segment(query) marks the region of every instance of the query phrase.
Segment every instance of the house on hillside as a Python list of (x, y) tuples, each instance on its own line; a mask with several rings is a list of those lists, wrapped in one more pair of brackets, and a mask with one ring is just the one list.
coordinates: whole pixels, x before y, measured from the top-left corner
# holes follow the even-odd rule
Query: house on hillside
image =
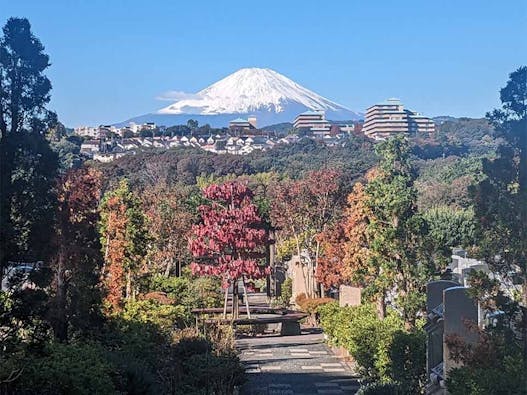
[(95, 153), (99, 153), (101, 150), (101, 145), (100, 140), (87, 140), (81, 144), (80, 151), (80, 153), (91, 158)]

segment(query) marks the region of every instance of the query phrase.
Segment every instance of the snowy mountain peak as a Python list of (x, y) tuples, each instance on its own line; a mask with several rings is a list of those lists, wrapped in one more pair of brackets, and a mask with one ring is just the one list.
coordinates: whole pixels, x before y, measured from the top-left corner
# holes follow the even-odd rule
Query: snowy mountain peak
[(310, 110), (322, 110), (332, 112), (341, 112), (355, 114), (343, 106), (329, 100), (305, 88), (279, 73), (273, 70), (265, 68), (243, 68), (213, 84), (187, 99), (180, 100), (158, 111), (158, 114), (186, 114), (215, 115), (228, 114), (269, 113), (280, 114), (290, 110), (299, 111), (299, 109)]

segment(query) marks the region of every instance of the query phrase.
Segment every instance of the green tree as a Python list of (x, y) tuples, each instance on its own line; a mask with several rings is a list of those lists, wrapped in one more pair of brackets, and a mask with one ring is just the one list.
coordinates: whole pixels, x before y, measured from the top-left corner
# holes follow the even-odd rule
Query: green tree
[(366, 205), (371, 213), (368, 219), (367, 233), (369, 237), (371, 254), (368, 263), (376, 268), (378, 276), (368, 286), (369, 291), (381, 295), (379, 313), (384, 316), (386, 295), (391, 291), (396, 291), (395, 307), (400, 310), (407, 324), (413, 325), (418, 311), (422, 308), (424, 303), (423, 288), (428, 276), (428, 268), (422, 249), (423, 239), (427, 232), (426, 223), (417, 210), (417, 194), (414, 185), (415, 173), (410, 160), (410, 149), (407, 140), (402, 137), (395, 137), (378, 145), (376, 151), (380, 158), (376, 176), (366, 185)]
[[(47, 125), (57, 120), (45, 107), (49, 101), (50, 83), (43, 73), (50, 64), (41, 42), (31, 33), (29, 23), (26, 19), (10, 18), (3, 28), (3, 34), (0, 38), (0, 281), (4, 275), (4, 269), (8, 261), (23, 262), (44, 261), (47, 265), (53, 237), (54, 189), (54, 180), (57, 170), (57, 157), (51, 150), (44, 136)], [(45, 289), (49, 284), (49, 272), (45, 267), (29, 274), (28, 279), (35, 287), (16, 287), (17, 280), (24, 280), (24, 276), (11, 278), (15, 284), (9, 293), (0, 290), (0, 365), (25, 345), (40, 344), (49, 333), (45, 320), (47, 312), (47, 296)], [(15, 377), (21, 373), (21, 369), (8, 367), (1, 372)]]
[(193, 119), (189, 119), (186, 126), (192, 131), (193, 131), (198, 128), (199, 123), (198, 122), (198, 121)]
[(10, 260), (45, 260), (50, 237), (49, 231), (52, 227), (53, 200), (53, 181), (57, 168), (57, 159), (43, 136), (47, 126), (56, 122), (56, 116), (45, 108), (50, 99), (51, 83), (43, 73), (49, 65), (49, 60), (41, 43), (32, 33), (27, 19), (10, 18), (3, 28), (3, 35), (0, 39), (0, 164), (0, 269)]
[(483, 160), (483, 171), (487, 177), (475, 189), (475, 212), (480, 224), (482, 236), (481, 248), (482, 254), (495, 270), (507, 273), (515, 272), (521, 279), (523, 286), (521, 306), (523, 315), (523, 362), (527, 366), (527, 67), (523, 66), (511, 74), (506, 86), (500, 92), (502, 107), (487, 114), (487, 118), (492, 122), (498, 135), (506, 142), (498, 149), (497, 158)]
[(429, 231), (427, 239), (430, 247), (431, 256), (436, 262), (437, 269), (443, 270), (449, 262), (452, 252), (452, 248), (457, 247), (469, 248), (475, 244), (476, 222), (473, 209), (457, 209), (446, 206), (439, 206), (423, 212), (423, 217), (426, 221)]

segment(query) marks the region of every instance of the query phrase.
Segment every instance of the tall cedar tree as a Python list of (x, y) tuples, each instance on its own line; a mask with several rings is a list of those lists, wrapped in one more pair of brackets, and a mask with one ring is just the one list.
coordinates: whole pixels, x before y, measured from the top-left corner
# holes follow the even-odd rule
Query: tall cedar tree
[[(394, 304), (401, 312), (407, 324), (412, 326), (415, 321), (417, 312), (423, 308), (423, 293), (429, 270), (422, 248), (422, 241), (427, 232), (426, 223), (417, 211), (417, 194), (414, 186), (415, 174), (410, 161), (410, 150), (408, 142), (404, 137), (399, 136), (388, 140), (378, 145), (376, 150), (380, 160), (377, 170), (378, 174), (365, 186), (366, 205), (371, 214), (368, 221), (367, 231), (371, 255), (368, 262), (379, 271), (374, 284), (369, 285), (375, 293), (383, 293), (387, 296), (389, 292), (395, 292)], [(381, 314), (385, 308), (381, 306)]]
[[(334, 170), (321, 170), (308, 173), (302, 180), (286, 180), (276, 185), (272, 193), (271, 219), (274, 226), (279, 229), (278, 237), (282, 244), (292, 244), (302, 267), (306, 289), (309, 296), (314, 296), (317, 291), (316, 277), (315, 277), (321, 251), (321, 240), (317, 235), (323, 232), (329, 224), (333, 222), (338, 215), (341, 206), (342, 194), (340, 183), (341, 174)], [(305, 251), (308, 255), (307, 259), (302, 255)]]
[(53, 283), (54, 295), (52, 306), (52, 324), (56, 337), (62, 341), (68, 340), (68, 331), (70, 327), (78, 331), (84, 332), (100, 320), (100, 305), (99, 278), (102, 259), (98, 237), (97, 226), (99, 219), (98, 208), (101, 190), (101, 173), (89, 167), (83, 167), (78, 169), (70, 170), (59, 180), (58, 191), (57, 232), (57, 247), (53, 267), (54, 279)]
[[(482, 230), (482, 251), (486, 261), (493, 265), (494, 269), (505, 274), (516, 273), (523, 284), (522, 297), (523, 327), (523, 352), (524, 366), (527, 366), (527, 66), (523, 66), (511, 74), (506, 86), (500, 92), (502, 107), (487, 114), (487, 118), (492, 122), (499, 136), (505, 140), (505, 144), (499, 147), (496, 159), (484, 159), (483, 170), (487, 178), (481, 182), (475, 190), (475, 211)], [(527, 389), (527, 374), (525, 384)]]
[(100, 206), (100, 238), (104, 260), (104, 264), (102, 272), (103, 281), (106, 289), (106, 304), (111, 312), (119, 312), (122, 308), (125, 300), (131, 300), (134, 296), (134, 286), (144, 262), (149, 238), (146, 228), (146, 221), (138, 199), (130, 189), (126, 180), (121, 180), (117, 188), (108, 192), (104, 196)]
[[(239, 279), (243, 281), (244, 286), (247, 279), (257, 279), (262, 278), (269, 272), (258, 263), (265, 255), (265, 248), (268, 243), (268, 238), (263, 223), (256, 206), (252, 201), (253, 193), (246, 185), (233, 181), (218, 185), (214, 184), (204, 188), (203, 193), (204, 197), (209, 200), (209, 204), (200, 205), (199, 210), (201, 218), (201, 223), (193, 226), (191, 236), (189, 240), (189, 248), (195, 260), (191, 265), (194, 274), (220, 276), (223, 281), (223, 285), (226, 290), (233, 285), (233, 318), (238, 318), (238, 289)], [(226, 310), (227, 298), (225, 298), (225, 312)]]
[(43, 52), (44, 48), (40, 41), (32, 34), (28, 19), (10, 18), (3, 28), (3, 35), (0, 39), (0, 242), (0, 270), (9, 261), (46, 261), (49, 251), (54, 208), (53, 187), (58, 165), (56, 155), (52, 152), (43, 136), (47, 126), (55, 123), (57, 117), (45, 108), (50, 99), (51, 82), (43, 73), (49, 66), (49, 57)]
[[(10, 18), (3, 28), (3, 34), (0, 38), (0, 281), (5, 273), (4, 269), (9, 261), (22, 262), (42, 261), (48, 265), (53, 236), (53, 217), (55, 200), (54, 183), (58, 165), (56, 156), (52, 151), (44, 137), (47, 121), (54, 121), (54, 116), (45, 109), (50, 97), (51, 84), (43, 73), (49, 65), (49, 60), (40, 41), (32, 34), (29, 23), (26, 19)], [(45, 318), (47, 311), (47, 294), (44, 289), (50, 284), (47, 267), (31, 273), (29, 279), (38, 287), (14, 287), (10, 294), (0, 291), (0, 344), (0, 359), (20, 342), (42, 341), (49, 334)]]

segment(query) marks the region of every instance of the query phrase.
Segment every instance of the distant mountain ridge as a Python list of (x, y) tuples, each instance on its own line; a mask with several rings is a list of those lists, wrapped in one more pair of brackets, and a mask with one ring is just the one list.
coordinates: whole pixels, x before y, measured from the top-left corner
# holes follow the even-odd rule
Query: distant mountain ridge
[(207, 123), (214, 127), (227, 126), (229, 121), (235, 118), (252, 115), (257, 117), (258, 125), (262, 126), (287, 122), (292, 122), (297, 115), (308, 110), (324, 110), (328, 120), (356, 120), (362, 118), (362, 114), (357, 113), (314, 92), (298, 84), (290, 79), (271, 69), (253, 68), (243, 68), (204, 89), (157, 111), (157, 112), (136, 117), (122, 123), (134, 122), (139, 123), (154, 122), (168, 126), (185, 123), (189, 119), (195, 119), (201, 124)]

